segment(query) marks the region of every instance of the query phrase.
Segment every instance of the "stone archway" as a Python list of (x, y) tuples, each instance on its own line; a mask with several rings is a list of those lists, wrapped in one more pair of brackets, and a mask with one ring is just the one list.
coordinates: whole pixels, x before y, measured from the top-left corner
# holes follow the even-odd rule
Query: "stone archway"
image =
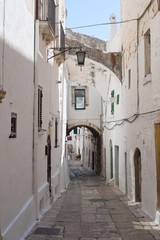
[(87, 122), (80, 121), (78, 122), (68, 124), (68, 135), (70, 131), (71, 132), (74, 128), (79, 127), (85, 127), (89, 129), (93, 134), (95, 136), (100, 136), (101, 134), (101, 130), (95, 125), (91, 123)]
[(80, 122), (76, 122), (74, 123), (68, 124), (67, 135), (69, 135), (69, 134), (74, 128), (81, 127), (85, 127), (90, 130), (94, 137), (95, 139), (96, 137), (97, 147), (96, 145), (97, 151), (97, 156), (94, 155), (96, 154), (92, 154), (92, 159), (94, 162), (94, 168), (92, 165), (92, 169), (96, 171), (95, 172), (99, 175), (101, 174), (102, 167), (101, 150), (102, 152), (101, 146), (102, 142), (101, 131), (96, 125), (92, 124), (93, 123), (78, 121)]
[[(122, 81), (122, 56), (121, 52), (107, 52), (107, 48), (106, 41), (101, 40), (93, 37), (78, 33), (74, 32), (70, 29), (67, 29), (66, 45), (69, 46), (75, 47), (79, 47), (83, 49), (87, 52), (87, 58), (91, 59), (96, 62), (102, 64), (109, 69), (117, 76), (120, 81)], [(69, 55), (75, 55), (75, 49), (69, 51)]]

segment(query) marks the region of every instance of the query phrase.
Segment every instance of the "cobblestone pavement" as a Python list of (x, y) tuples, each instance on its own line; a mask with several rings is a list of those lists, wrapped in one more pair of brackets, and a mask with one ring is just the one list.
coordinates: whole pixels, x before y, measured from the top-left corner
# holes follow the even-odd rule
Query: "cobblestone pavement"
[(141, 209), (139, 205), (131, 201), (128, 201), (126, 197), (115, 187), (108, 187), (107, 184), (92, 172), (84, 169), (80, 166), (75, 165), (70, 168), (71, 174), (71, 181), (67, 190), (56, 202), (53, 206), (44, 216), (39, 223), (35, 226), (30, 234), (25, 240), (105, 240), (154, 240), (152, 239), (160, 240), (160, 229)]

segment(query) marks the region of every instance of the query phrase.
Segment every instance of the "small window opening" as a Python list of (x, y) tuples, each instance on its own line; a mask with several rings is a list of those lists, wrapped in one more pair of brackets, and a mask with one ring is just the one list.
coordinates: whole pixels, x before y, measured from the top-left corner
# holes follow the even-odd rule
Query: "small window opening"
[(131, 69), (129, 69), (128, 72), (128, 89), (132, 88), (131, 87)]
[(145, 33), (144, 38), (144, 46), (145, 62), (145, 76), (146, 76), (151, 73), (151, 42), (150, 33), (150, 29)]
[(15, 113), (11, 113), (11, 133), (9, 137), (12, 138), (16, 138), (17, 136), (17, 114)]

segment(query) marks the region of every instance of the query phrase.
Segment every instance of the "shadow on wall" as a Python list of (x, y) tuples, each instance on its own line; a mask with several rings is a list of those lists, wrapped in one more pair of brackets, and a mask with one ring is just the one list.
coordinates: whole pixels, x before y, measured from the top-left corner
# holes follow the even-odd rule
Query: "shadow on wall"
[[(32, 147), (33, 141), (32, 137), (33, 133), (33, 108), (34, 86), (34, 64), (33, 59), (34, 53), (34, 49), (30, 49), (30, 53), (31, 59), (27, 59), (23, 54), (13, 49), (9, 45), (5, 44), (4, 49), (4, 60), (2, 60), (3, 41), (0, 38), (0, 80), (0, 84), (6, 92), (6, 96), (5, 97), (0, 105), (0, 130), (1, 134), (0, 141), (0, 151), (1, 155), (0, 160), (0, 183), (1, 181), (0, 189), (1, 195), (0, 199), (1, 213), (1, 227), (0, 231), (8, 240), (13, 233), (13, 238), (20, 239), (24, 233), (31, 225), (35, 221), (35, 217), (33, 213), (30, 214), (30, 219), (27, 219), (27, 212), (30, 206), (32, 194)], [(14, 129), (17, 133), (16, 138), (9, 138), (11, 131), (11, 113), (15, 113), (17, 116), (17, 121)], [(20, 224), (23, 220), (23, 226)]]

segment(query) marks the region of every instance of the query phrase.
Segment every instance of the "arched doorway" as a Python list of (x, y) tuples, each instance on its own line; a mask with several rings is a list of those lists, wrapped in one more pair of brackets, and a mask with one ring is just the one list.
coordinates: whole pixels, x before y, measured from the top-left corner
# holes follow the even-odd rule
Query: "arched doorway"
[(142, 182), (141, 173), (141, 153), (139, 149), (137, 147), (134, 154), (134, 160), (135, 176), (135, 201), (137, 202), (141, 202), (141, 180)]
[(47, 139), (47, 181), (49, 185), (49, 191), (51, 197), (51, 141), (50, 134)]

